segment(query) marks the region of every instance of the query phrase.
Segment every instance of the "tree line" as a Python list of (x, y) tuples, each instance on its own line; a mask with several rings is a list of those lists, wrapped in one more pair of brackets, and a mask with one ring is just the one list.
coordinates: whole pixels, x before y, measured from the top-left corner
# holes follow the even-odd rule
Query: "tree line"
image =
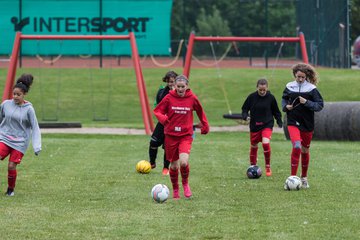
[[(297, 32), (296, 19), (296, 4), (302, 4), (302, 0), (173, 0), (173, 6), (171, 32), (171, 38), (174, 40), (183, 39), (187, 39), (191, 31), (195, 31), (199, 35), (207, 35), (258, 36), (296, 36)], [(350, 20), (351, 24), (351, 39), (354, 40), (360, 35), (360, 0), (350, 0), (351, 8)]]

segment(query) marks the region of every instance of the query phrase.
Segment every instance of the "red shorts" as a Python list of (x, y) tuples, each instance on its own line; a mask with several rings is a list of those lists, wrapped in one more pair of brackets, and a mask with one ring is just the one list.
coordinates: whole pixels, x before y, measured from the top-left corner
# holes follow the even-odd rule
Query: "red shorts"
[(266, 138), (271, 139), (272, 133), (272, 129), (268, 128), (265, 128), (257, 132), (250, 132), (250, 141), (252, 145), (256, 145), (257, 143), (262, 142), (262, 138)]
[(9, 161), (12, 162), (17, 163), (15, 164), (20, 164), (22, 159), (24, 155), (24, 154), (8, 146), (2, 142), (0, 142), (0, 158), (1, 160), (5, 159), (10, 153)]
[(288, 126), (288, 130), (291, 141), (293, 143), (296, 141), (301, 141), (301, 145), (304, 147), (309, 148), (312, 139), (313, 133), (313, 131), (303, 131), (299, 130), (296, 126)]
[(185, 153), (190, 154), (193, 139), (191, 135), (189, 136), (182, 136), (180, 137), (165, 135), (165, 150), (167, 159), (171, 162), (176, 161), (180, 158), (179, 157), (180, 153)]

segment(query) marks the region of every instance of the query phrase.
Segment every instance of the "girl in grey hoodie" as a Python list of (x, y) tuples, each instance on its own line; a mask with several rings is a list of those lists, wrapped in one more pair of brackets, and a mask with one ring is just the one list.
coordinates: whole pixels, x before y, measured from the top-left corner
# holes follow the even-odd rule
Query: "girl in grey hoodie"
[(14, 196), (14, 191), (17, 174), (16, 166), (20, 164), (23, 156), (28, 147), (31, 137), (32, 139), (32, 145), (36, 156), (41, 152), (41, 134), (35, 112), (32, 104), (24, 99), (25, 96), (28, 92), (33, 80), (33, 76), (29, 74), (23, 74), (17, 81), (13, 89), (13, 99), (5, 100), (0, 107), (0, 159), (2, 160), (9, 155), (8, 172), (8, 187), (5, 194), (8, 196)]

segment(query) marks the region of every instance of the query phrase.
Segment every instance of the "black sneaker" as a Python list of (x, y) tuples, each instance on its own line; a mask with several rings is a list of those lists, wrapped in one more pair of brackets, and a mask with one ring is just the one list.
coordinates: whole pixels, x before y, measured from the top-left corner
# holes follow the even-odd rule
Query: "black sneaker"
[(14, 190), (9, 188), (8, 188), (6, 192), (5, 193), (6, 196), (14, 196)]
[(151, 166), (152, 169), (156, 168), (156, 163), (154, 162), (155, 163), (150, 162)]

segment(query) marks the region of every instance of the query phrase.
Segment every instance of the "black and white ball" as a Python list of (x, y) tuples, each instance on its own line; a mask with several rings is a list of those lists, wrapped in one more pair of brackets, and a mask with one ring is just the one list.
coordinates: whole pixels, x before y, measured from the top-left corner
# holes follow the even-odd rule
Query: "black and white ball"
[(257, 179), (261, 177), (262, 173), (262, 171), (260, 167), (256, 165), (251, 165), (247, 170), (247, 177), (250, 179)]
[(284, 189), (290, 191), (295, 190), (299, 191), (302, 185), (301, 179), (297, 176), (289, 176), (286, 180), (284, 185)]

